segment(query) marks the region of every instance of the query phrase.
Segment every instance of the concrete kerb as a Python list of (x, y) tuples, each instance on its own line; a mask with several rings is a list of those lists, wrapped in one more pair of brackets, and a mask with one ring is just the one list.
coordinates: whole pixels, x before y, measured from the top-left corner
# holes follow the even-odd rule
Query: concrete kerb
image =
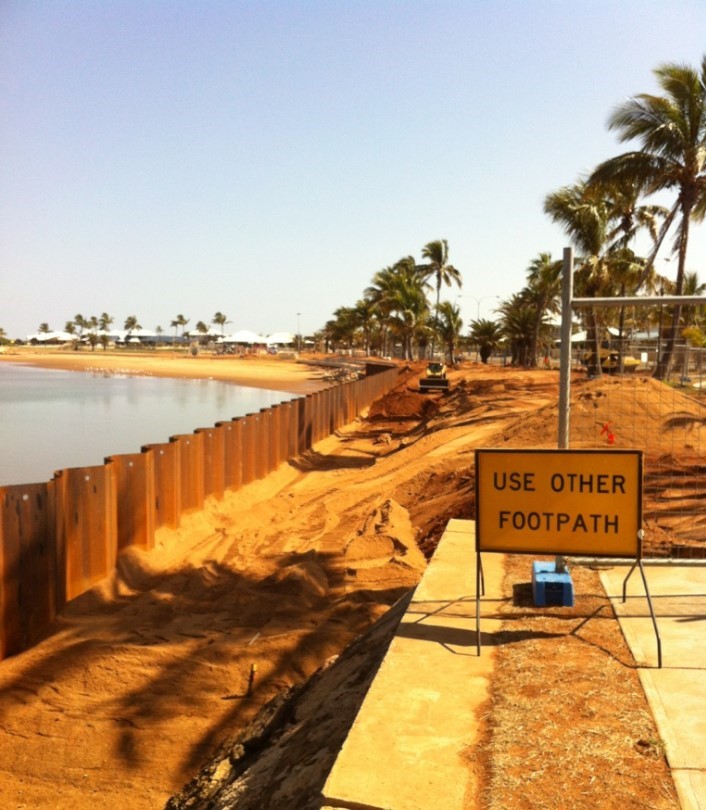
[(706, 567), (690, 565), (646, 565), (645, 573), (654, 606), (662, 644), (663, 667), (657, 669), (655, 636), (641, 579), (633, 574), (628, 582), (626, 603), (622, 603), (622, 585), (629, 567), (617, 565), (601, 572), (602, 584), (612, 603), (624, 636), (639, 667), (639, 676), (661, 739), (683, 810), (706, 810), (706, 750), (702, 742), (706, 737), (706, 705), (703, 700), (704, 674), (706, 667)]
[[(324, 787), (322, 808), (385, 808), (389, 810), (462, 810), (466, 796), (479, 791), (464, 752), (478, 740), (480, 708), (487, 698), (494, 659), (492, 647), (484, 648), (480, 658), (476, 651), (475, 612), (475, 548), (474, 525), (471, 521), (451, 520), (405, 614)], [(494, 618), (493, 594), (501, 594), (504, 567), (502, 555), (490, 554), (483, 561), (487, 597), (483, 601), (483, 634), (498, 631), (501, 622)]]

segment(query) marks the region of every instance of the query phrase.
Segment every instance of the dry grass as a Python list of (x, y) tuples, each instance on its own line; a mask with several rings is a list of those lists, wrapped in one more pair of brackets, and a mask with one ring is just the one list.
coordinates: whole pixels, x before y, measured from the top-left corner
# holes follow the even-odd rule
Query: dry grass
[(576, 598), (574, 607), (535, 608), (531, 591), (531, 559), (512, 555), (508, 560), (504, 589), (508, 597), (501, 609), (503, 628), (498, 640), (491, 697), (486, 707), (484, 739), (478, 751), (468, 753), (484, 761), (485, 784), (480, 806), (484, 810), (600, 810), (607, 808), (625, 810), (678, 810), (679, 805), (661, 743), (646, 702), (634, 661), (594, 569), (572, 568)]

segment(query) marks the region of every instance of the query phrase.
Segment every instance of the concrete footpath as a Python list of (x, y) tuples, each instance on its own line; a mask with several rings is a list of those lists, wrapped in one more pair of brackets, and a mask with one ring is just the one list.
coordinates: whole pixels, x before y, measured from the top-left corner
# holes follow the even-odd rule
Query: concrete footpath
[[(493, 647), (487, 647), (477, 656), (475, 617), (475, 555), (474, 522), (451, 520), (401, 623), (324, 787), (322, 808), (357, 808), (363, 810), (462, 810), (466, 796), (478, 793), (471, 762), (463, 756), (465, 750), (476, 742), (481, 708), (488, 695), (493, 663)], [(500, 628), (500, 621), (492, 617), (498, 606), (491, 596), (502, 592), (503, 556), (491, 553), (483, 557), (486, 597), (483, 601), (482, 637), (488, 638)]]
[[(481, 635), (484, 645), (481, 656), (477, 656), (475, 617), (475, 525), (473, 521), (451, 520), (406, 612), (325, 785), (321, 810), (344, 808), (363, 810), (462, 810), (465, 802), (479, 790), (472, 762), (463, 753), (476, 742), (483, 705), (488, 696), (494, 658), (492, 640), (502, 623), (497, 614), (502, 586), (504, 556), (497, 554), (482, 555), (486, 595), (481, 601)], [(630, 565), (615, 565), (601, 571), (601, 582), (614, 607), (624, 635), (639, 668), (639, 675), (665, 749), (683, 810), (706, 810), (706, 565), (643, 564), (655, 612), (662, 648), (662, 668), (657, 668), (657, 642), (640, 571), (636, 569), (628, 580), (627, 601), (622, 603), (622, 587)]]
[(642, 562), (651, 597), (662, 647), (662, 667), (658, 668), (657, 642), (640, 571), (635, 569), (628, 582), (626, 603), (622, 602), (623, 583), (631, 566), (616, 566), (601, 572), (601, 581), (618, 617), (625, 638), (639, 667), (639, 675), (662, 741), (683, 810), (706, 810), (706, 565), (652, 563)]

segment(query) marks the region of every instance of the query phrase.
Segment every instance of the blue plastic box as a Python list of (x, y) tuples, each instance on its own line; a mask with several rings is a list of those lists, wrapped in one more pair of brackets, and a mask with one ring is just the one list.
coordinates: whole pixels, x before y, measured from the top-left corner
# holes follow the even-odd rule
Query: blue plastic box
[(534, 561), (532, 565), (532, 589), (535, 606), (574, 606), (574, 591), (572, 579), (568, 572), (556, 572), (555, 562), (546, 562)]

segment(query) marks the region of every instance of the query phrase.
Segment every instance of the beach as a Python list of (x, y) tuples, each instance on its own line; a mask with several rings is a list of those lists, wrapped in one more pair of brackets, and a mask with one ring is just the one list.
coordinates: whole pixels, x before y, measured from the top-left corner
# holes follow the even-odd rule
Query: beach
[(91, 350), (71, 351), (21, 347), (4, 349), (0, 354), (0, 362), (16, 362), (45, 368), (78, 371), (99, 371), (168, 377), (221, 380), (244, 386), (305, 394), (322, 387), (322, 369), (314, 364), (274, 355), (217, 355), (201, 353), (195, 356), (169, 351), (144, 351), (140, 352)]

